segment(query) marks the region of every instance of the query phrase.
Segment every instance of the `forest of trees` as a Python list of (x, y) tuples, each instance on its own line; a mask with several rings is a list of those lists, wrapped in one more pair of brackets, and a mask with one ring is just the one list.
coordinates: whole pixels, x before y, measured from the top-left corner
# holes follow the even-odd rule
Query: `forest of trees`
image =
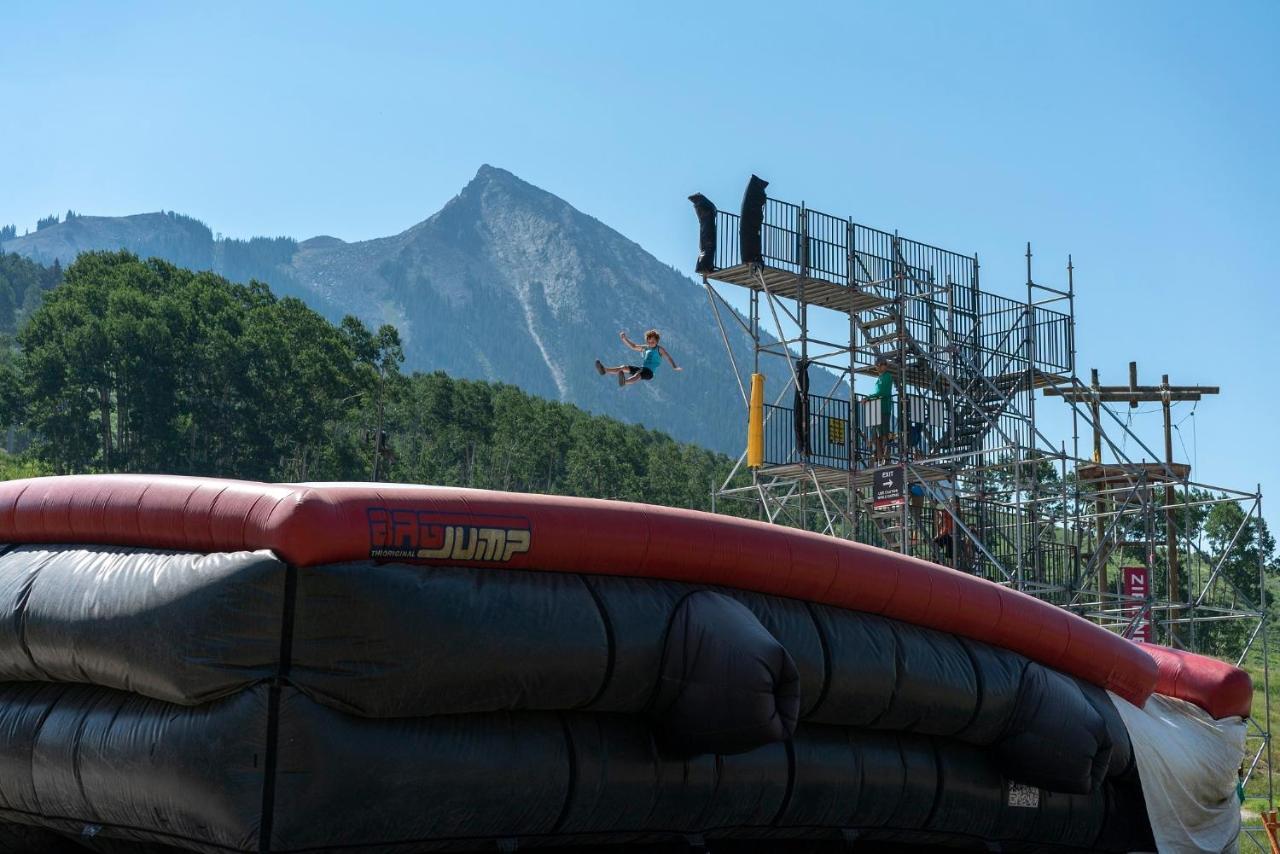
[(15, 254), (0, 253), (0, 333), (12, 336), (25, 319), (31, 315), (40, 304), (44, 294), (61, 282), (62, 268), (56, 263), (50, 267), (46, 267)]
[[(630, 499), (686, 507), (709, 508), (712, 481), (728, 472), (729, 459), (646, 429), (531, 396), (511, 386), (453, 379), (441, 373), (402, 375), (399, 333), (388, 325), (374, 332), (350, 316), (336, 327), (295, 298), (277, 298), (262, 284), (237, 285), (211, 273), (199, 273), (122, 252), (82, 254), (21, 327), (14, 346), (0, 363), (0, 426), (14, 426), (23, 442), (22, 472), (163, 472), (282, 481), (371, 479), (376, 464), (379, 479)], [(26, 289), (48, 282), (30, 275), (40, 266), (22, 261)]]

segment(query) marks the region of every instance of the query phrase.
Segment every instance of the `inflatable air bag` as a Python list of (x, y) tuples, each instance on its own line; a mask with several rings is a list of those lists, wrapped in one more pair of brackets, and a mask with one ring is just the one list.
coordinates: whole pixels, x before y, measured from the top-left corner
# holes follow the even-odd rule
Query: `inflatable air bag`
[(1003, 773), (1011, 779), (1059, 792), (1082, 794), (1097, 790), (1109, 768), (1112, 745), (1105, 721), (1072, 679), (1031, 662), (1025, 672), (1009, 734), (995, 745), (994, 754)]
[(684, 754), (737, 754), (792, 737), (800, 710), (800, 682), (797, 667), (788, 652), (745, 606), (723, 594), (704, 590), (687, 596), (676, 609), (667, 636), (658, 690), (651, 716), (667, 747)]

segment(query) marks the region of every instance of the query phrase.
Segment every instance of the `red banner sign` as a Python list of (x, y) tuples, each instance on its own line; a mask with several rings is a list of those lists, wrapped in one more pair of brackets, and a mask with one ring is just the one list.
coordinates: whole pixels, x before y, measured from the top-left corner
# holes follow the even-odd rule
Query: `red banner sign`
[[(1125, 596), (1145, 600), (1150, 593), (1148, 568), (1143, 566), (1123, 568), (1123, 591)], [(1153, 630), (1150, 611), (1140, 619), (1131, 639), (1136, 642), (1149, 643), (1153, 641)], [(1139, 612), (1140, 606), (1125, 608), (1125, 612), (1131, 618)]]

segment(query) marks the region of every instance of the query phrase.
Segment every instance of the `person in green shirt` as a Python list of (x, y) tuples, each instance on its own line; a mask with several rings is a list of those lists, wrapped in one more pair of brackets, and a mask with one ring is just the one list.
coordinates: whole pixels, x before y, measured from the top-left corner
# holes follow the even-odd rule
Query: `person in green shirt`
[(868, 396), (867, 400), (880, 400), (880, 420), (873, 430), (874, 444), (873, 464), (877, 464), (887, 462), (887, 447), (891, 431), (893, 408), (893, 379), (887, 360), (882, 356), (878, 356), (875, 363), (875, 369), (878, 376), (874, 392)]

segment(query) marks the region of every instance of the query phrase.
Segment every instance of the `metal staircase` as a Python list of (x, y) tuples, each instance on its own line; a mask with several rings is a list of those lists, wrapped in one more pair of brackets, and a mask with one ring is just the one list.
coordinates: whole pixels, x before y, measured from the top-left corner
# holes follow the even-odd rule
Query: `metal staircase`
[(895, 379), (906, 377), (906, 384), (924, 392), (952, 398), (946, 428), (935, 449), (944, 456), (975, 451), (996, 427), (999, 417), (1007, 413), (1019, 419), (1022, 415), (1013, 408), (1013, 384), (993, 382), (975, 365), (965, 364), (961, 356), (971, 348), (952, 346), (949, 354), (932, 352), (918, 341), (903, 323), (901, 314), (894, 304), (866, 310), (855, 318), (855, 324), (862, 332), (864, 349), (874, 361), (884, 357)]

